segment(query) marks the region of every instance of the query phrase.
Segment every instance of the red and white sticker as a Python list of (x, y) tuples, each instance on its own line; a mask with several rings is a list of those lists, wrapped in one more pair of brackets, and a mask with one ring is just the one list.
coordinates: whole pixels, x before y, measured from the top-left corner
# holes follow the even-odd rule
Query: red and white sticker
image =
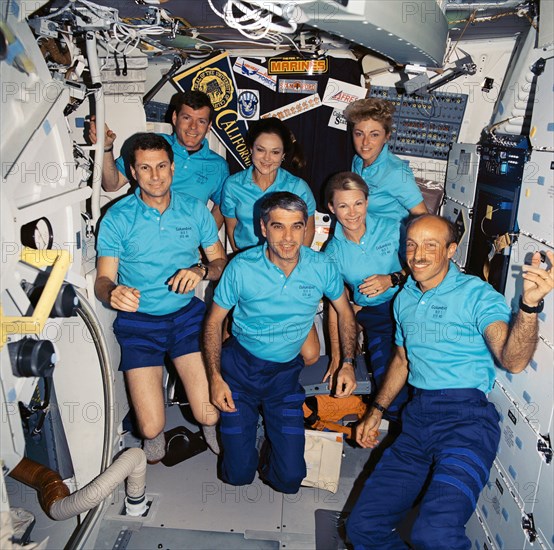
[(289, 93), (312, 94), (316, 93), (318, 88), (318, 82), (313, 80), (289, 79), (279, 79), (279, 93)]
[(331, 78), (328, 81), (323, 97), (323, 105), (329, 106), (339, 110), (344, 110), (346, 106), (356, 100), (365, 98), (368, 92), (366, 88)]

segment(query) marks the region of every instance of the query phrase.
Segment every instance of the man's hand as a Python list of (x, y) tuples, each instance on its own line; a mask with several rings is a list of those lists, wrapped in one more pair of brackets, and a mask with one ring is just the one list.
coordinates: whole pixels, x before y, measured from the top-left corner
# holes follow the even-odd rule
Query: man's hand
[(523, 288), (522, 299), (525, 304), (531, 307), (536, 307), (539, 303), (554, 287), (554, 270), (552, 266), (554, 263), (554, 253), (547, 251), (547, 256), (551, 266), (550, 269), (543, 269), (539, 268), (541, 259), (539, 251), (533, 254), (531, 265), (523, 265)]
[(322, 380), (322, 382), (328, 381), (328, 389), (330, 390), (332, 385), (335, 373), (339, 369), (340, 365), (339, 358), (335, 356), (331, 356), (331, 359), (327, 370)]
[(338, 371), (336, 387), (334, 397), (338, 398), (342, 398), (350, 396), (357, 386), (355, 375), (354, 366), (349, 363), (343, 363), (341, 369)]
[(203, 270), (197, 267), (193, 267), (180, 270), (167, 281), (171, 291), (181, 294), (189, 292), (195, 289), (198, 284), (203, 278), (204, 273)]
[[(117, 136), (108, 126), (109, 125), (105, 124), (105, 136), (104, 147), (108, 148), (112, 146)], [(95, 116), (91, 116), (90, 119), (89, 134), (89, 138), (92, 144), (96, 144), (97, 140), (97, 130), (96, 125)]]
[(379, 443), (378, 439), (379, 432), (379, 428), (382, 416), (379, 412), (372, 409), (370, 415), (366, 414), (360, 423), (356, 426), (356, 441), (362, 448), (375, 448)]
[(117, 285), (111, 291), (109, 297), (109, 302), (112, 308), (122, 311), (131, 312), (135, 312), (139, 309), (140, 292), (138, 289), (121, 285)]
[(213, 405), (223, 412), (236, 412), (237, 410), (233, 401), (231, 391), (227, 383), (220, 377), (214, 379), (213, 377), (210, 382), (210, 391), (211, 401)]
[(364, 279), (363, 283), (358, 286), (360, 293), (369, 297), (373, 297), (379, 295), (383, 293), (387, 290), (392, 287), (392, 283), (390, 275), (386, 274), (386, 275), (377, 274), (371, 276)]

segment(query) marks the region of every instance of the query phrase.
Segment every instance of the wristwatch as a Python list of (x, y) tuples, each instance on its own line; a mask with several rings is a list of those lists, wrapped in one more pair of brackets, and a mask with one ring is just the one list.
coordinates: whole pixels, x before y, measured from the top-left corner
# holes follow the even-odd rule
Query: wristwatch
[(543, 311), (544, 307), (544, 300), (540, 300), (540, 301), (537, 306), (529, 306), (523, 302), (523, 299), (520, 295), (519, 304), (519, 309), (525, 312), (530, 314), (535, 313), (540, 313)]
[(404, 281), (404, 274), (401, 272), (394, 272), (390, 274), (390, 275), (392, 286), (392, 287), (396, 287), (403, 283)]
[(387, 409), (377, 402), (375, 400), (371, 405), (372, 408), (374, 408), (383, 414), (386, 413)]
[(203, 271), (203, 275), (202, 279), (205, 280), (207, 279), (209, 271), (209, 267), (201, 262), (199, 262), (193, 267), (197, 267), (199, 268)]

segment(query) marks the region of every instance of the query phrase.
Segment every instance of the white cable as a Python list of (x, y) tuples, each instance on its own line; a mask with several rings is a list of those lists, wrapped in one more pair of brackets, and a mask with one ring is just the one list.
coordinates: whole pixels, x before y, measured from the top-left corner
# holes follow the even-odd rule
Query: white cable
[(281, 40), (281, 44), (282, 42), (282, 38), (284, 38), (288, 40), (292, 45), (301, 57), (303, 55), (302, 53), (293, 39), (292, 39), (286, 34), (280, 34), (279, 37)]
[(57, 10), (56, 11), (44, 16), (42, 16), (38, 19), (51, 19), (57, 16), (61, 13), (68, 9), (71, 4), (74, 3), (70, 0), (62, 7)]
[[(218, 41), (213, 41), (208, 44), (220, 44), (218, 43), (227, 44), (252, 44), (263, 48), (280, 49), (289, 49), (289, 45), (270, 43), (260, 42), (252, 40), (222, 40)], [(207, 44), (200, 44), (202, 45), (208, 45)]]
[(118, 19), (118, 12), (115, 8), (111, 8), (107, 6), (102, 6), (86, 0), (76, 0), (75, 4), (79, 3), (85, 6), (97, 16), (102, 19), (106, 17), (106, 14), (110, 14), (112, 19)]
[[(287, 16), (286, 12), (292, 4), (287, 0), (275, 0), (271, 3), (264, 0), (251, 0), (247, 2), (240, 0), (229, 0), (224, 4), (222, 12), (218, 11), (213, 4), (212, 0), (207, 0), (214, 13), (224, 20), (229, 27), (237, 30), (244, 36), (253, 40), (265, 39), (269, 33), (292, 34), (297, 31), (297, 24), (295, 20)], [(279, 24), (273, 21), (274, 16), (284, 19), (288, 25)], [(311, 0), (297, 0), (295, 6), (307, 3)], [(243, 14), (238, 16), (234, 13)]]

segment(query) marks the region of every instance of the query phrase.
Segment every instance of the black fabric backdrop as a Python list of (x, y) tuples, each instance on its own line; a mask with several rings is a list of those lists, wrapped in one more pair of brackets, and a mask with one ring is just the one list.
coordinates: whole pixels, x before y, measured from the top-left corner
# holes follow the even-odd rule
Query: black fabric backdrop
[[(351, 138), (348, 132), (329, 127), (328, 123), (332, 113), (332, 108), (324, 105), (315, 109), (295, 116), (284, 121), (293, 133), (302, 148), (306, 162), (304, 173), (300, 174), (310, 186), (314, 194), (320, 211), (324, 211), (323, 188), (326, 180), (334, 173), (345, 170), (349, 170), (354, 153)], [(283, 76), (282, 78), (293, 79), (318, 80), (318, 93), (322, 100), (327, 85), (328, 79), (332, 78), (360, 86), (361, 69), (360, 64), (354, 60), (333, 58), (329, 57), (329, 70), (326, 74), (310, 76), (297, 74)], [(275, 92), (260, 84), (235, 72), (234, 74), (238, 89), (259, 89), (260, 101), (260, 113), (263, 114), (309, 96), (307, 94), (285, 93)], [(228, 154), (231, 173), (236, 173), (243, 168)], [(267, 63), (261, 63), (259, 59), (252, 58), (251, 61), (267, 67)], [(234, 64), (236, 58), (230, 58), (231, 64)]]

